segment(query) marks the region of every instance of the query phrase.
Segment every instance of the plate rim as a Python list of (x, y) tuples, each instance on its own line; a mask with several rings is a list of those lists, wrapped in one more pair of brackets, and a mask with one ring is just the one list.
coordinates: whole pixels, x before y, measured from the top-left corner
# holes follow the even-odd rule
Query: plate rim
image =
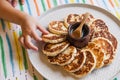
[[(79, 7), (83, 7), (90, 8), (95, 10), (100, 11), (106, 15), (110, 18), (115, 21), (115, 22), (120, 28), (120, 21), (115, 15), (103, 8), (99, 7), (95, 5), (86, 4), (80, 3), (68, 3), (70, 4), (65, 4), (59, 5), (55, 7), (51, 8), (48, 10), (44, 12), (39, 16), (36, 17), (36, 19), (42, 18), (41, 19), (49, 13), (62, 8), (67, 7), (72, 7), (70, 6)], [(27, 49), (28, 58), (31, 63), (36, 70), (40, 75), (43, 75), (41, 76), (47, 79), (43, 74), (39, 72), (35, 66), (34, 66), (32, 61), (31, 60), (29, 52), (29, 49)], [(112, 79), (109, 80), (111, 80), (120, 72), (120, 69), (116, 74), (111, 77)]]
[[(120, 27), (120, 20), (113, 14), (107, 10), (103, 8), (99, 7), (95, 5), (88, 4), (78, 3), (68, 3), (70, 4), (65, 4), (59, 5), (55, 7), (51, 8), (48, 10), (42, 13), (39, 17), (40, 18), (42, 18), (47, 15), (47, 14), (60, 8), (67, 7), (75, 6), (76, 7), (82, 7), (91, 8), (95, 10), (101, 11), (103, 13), (107, 14), (107, 16), (108, 16), (114, 20), (116, 23), (117, 21), (117, 23)], [(38, 19), (38, 15), (36, 18)]]

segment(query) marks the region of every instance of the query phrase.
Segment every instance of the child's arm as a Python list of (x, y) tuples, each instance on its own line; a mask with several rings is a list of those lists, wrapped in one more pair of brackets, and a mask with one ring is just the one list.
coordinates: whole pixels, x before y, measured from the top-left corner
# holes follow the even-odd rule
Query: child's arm
[(47, 34), (48, 32), (43, 28), (39, 25), (39, 24), (32, 16), (28, 15), (25, 13), (18, 10), (17, 10), (10, 5), (6, 0), (1, 0), (0, 5), (0, 18), (10, 21), (17, 24), (21, 25), (22, 33), (22, 35), (19, 39), (22, 45), (26, 48), (31, 49), (38, 50), (38, 48), (31, 43), (31, 38), (32, 36), (35, 40), (39, 41), (42, 39), (37, 35), (36, 30), (36, 29), (40, 30), (43, 34)]
[(0, 5), (0, 18), (2, 18), (9, 21), (13, 22), (17, 24), (21, 24), (21, 19), (22, 21), (27, 14), (24, 13), (19, 11), (19, 10), (14, 9), (11, 4), (10, 4), (5, 0), (1, 0)]

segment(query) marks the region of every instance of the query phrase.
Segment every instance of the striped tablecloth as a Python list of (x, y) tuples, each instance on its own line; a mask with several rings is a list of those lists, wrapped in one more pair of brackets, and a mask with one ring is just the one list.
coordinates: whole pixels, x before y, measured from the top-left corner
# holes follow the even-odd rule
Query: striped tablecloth
[[(18, 38), (21, 33), (21, 30), (19, 26), (15, 24), (9, 22), (2, 19), (0, 19), (0, 80), (47, 80), (41, 76), (33, 67), (30, 62), (26, 53), (26, 50), (22, 47), (18, 41)], [(19, 3), (16, 8), (17, 9), (27, 13), (32, 16), (35, 16), (33, 17), (39, 16), (43, 13), (49, 9), (53, 7), (55, 7), (59, 5), (73, 3), (79, 3), (95, 5), (103, 8), (114, 14), (116, 17), (120, 19), (120, 0), (25, 0), (25, 4), (23, 5), (22, 5)], [(117, 73), (119, 74), (115, 76), (113, 80), (120, 80), (120, 73)]]

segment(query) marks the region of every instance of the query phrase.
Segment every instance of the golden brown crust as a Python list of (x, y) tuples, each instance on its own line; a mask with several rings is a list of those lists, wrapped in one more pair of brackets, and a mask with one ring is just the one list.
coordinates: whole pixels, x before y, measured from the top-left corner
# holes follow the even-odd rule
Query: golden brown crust
[(97, 46), (101, 47), (103, 51), (105, 54), (104, 66), (105, 65), (106, 65), (110, 64), (113, 60), (115, 55), (114, 52), (114, 48), (109, 40), (106, 39), (102, 37), (97, 37), (99, 38), (95, 38), (92, 40), (95, 44), (96, 43)]
[(90, 39), (92, 39), (94, 33), (100, 31), (108, 31), (108, 28), (104, 21), (100, 19), (93, 19), (89, 22), (88, 26), (89, 24), (90, 30)]
[(104, 64), (105, 54), (102, 50), (100, 46), (99, 48), (94, 42), (90, 42), (88, 45), (87, 47), (86, 45), (86, 48), (91, 50), (95, 56), (96, 58), (96, 68), (95, 66), (96, 69), (101, 68)]
[(58, 43), (63, 41), (67, 38), (66, 37), (65, 35), (59, 35), (50, 33), (46, 35), (42, 35), (42, 40), (47, 43)]
[(87, 75), (88, 74), (95, 68), (96, 64), (96, 59), (94, 55), (91, 51), (86, 49), (85, 51), (86, 59), (84, 65), (77, 71), (73, 73), (72, 74), (77, 77), (80, 78)]
[(42, 50), (44, 54), (46, 54), (48, 56), (55, 56), (62, 52), (63, 51), (69, 46), (69, 42), (65, 41), (66, 42), (63, 42), (55, 44), (51, 44), (49, 43), (44, 46)]
[(97, 31), (99, 32), (94, 32), (92, 38), (93, 39), (99, 37), (103, 37), (109, 40), (112, 44), (114, 48), (114, 51), (116, 51), (117, 45), (117, 40), (110, 32), (106, 31)]
[(80, 69), (83, 65), (85, 61), (86, 57), (84, 53), (83, 51), (82, 53), (82, 51), (78, 49), (77, 52), (77, 53), (74, 59), (73, 60), (70, 64), (66, 65), (62, 68), (65, 68), (63, 69), (69, 72), (74, 72)]
[(70, 14), (64, 19), (64, 23), (67, 28), (68, 28), (70, 24), (74, 24), (76, 22), (81, 22), (81, 20), (82, 20), (80, 15), (78, 14)]
[(51, 21), (53, 22), (49, 23), (48, 30), (52, 33), (58, 34), (67, 35), (68, 33), (68, 29), (64, 26), (64, 22), (62, 21)]
[(94, 31), (108, 31), (108, 28), (104, 21), (100, 19), (95, 19), (90, 26), (93, 30), (94, 28)]
[(75, 47), (73, 46), (69, 46), (67, 49), (56, 56), (52, 57), (48, 56), (48, 59), (50, 63), (54, 64), (61, 65), (61, 66), (66, 65), (70, 63), (72, 63), (70, 62), (74, 59), (74, 55), (75, 56), (77, 51)]

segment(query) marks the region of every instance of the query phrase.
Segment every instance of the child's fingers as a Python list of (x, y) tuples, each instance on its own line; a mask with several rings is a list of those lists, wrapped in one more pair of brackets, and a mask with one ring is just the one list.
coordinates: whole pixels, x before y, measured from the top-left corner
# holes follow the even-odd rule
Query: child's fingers
[(24, 42), (24, 38), (25, 37), (21, 36), (19, 37), (19, 41), (24, 48), (28, 48), (27, 47)]
[(30, 49), (31, 48), (29, 44), (29, 42), (30, 40), (28, 35), (25, 35), (24, 38), (24, 42), (27, 48)]
[(32, 37), (37, 41), (41, 41), (42, 40), (34, 30), (32, 33)]
[(38, 24), (37, 29), (38, 29), (44, 34), (48, 34), (49, 32), (45, 29), (39, 25)]
[(13, 7), (17, 6), (18, 0), (13, 0), (12, 3)]
[(33, 44), (31, 41), (31, 37), (28, 35), (26, 36), (25, 37), (25, 43), (27, 47), (27, 48), (35, 50), (38, 50), (38, 48), (34, 45)]

